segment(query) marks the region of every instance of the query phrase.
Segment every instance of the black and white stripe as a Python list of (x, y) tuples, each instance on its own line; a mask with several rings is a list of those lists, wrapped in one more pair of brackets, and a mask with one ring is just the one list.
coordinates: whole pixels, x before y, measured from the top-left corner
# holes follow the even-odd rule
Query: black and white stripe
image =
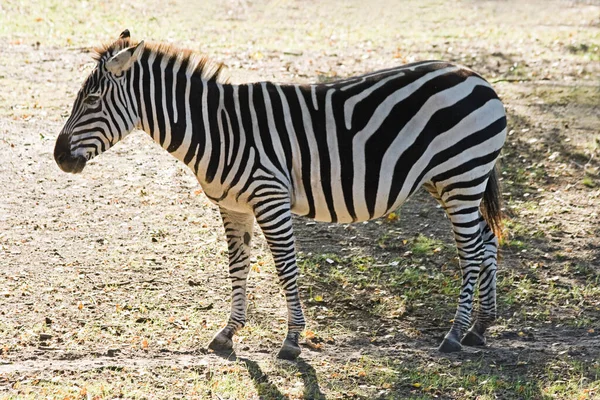
[[(464, 279), (454, 322), (440, 349), (444, 351), (460, 350), (460, 344), (483, 344), (485, 330), (495, 318), (495, 301), (497, 240), (494, 233), (500, 220), (498, 188), (494, 166), (507, 134), (504, 108), (490, 84), (469, 69), (441, 61), (424, 61), (327, 84), (299, 85), (264, 82), (234, 85), (218, 81), (219, 67), (211, 71), (205, 59), (161, 45), (132, 46), (127, 35), (99, 52), (98, 65), (79, 93), (71, 115), (57, 141), (55, 156), (64, 171), (79, 172), (74, 160), (89, 159), (103, 152), (136, 127), (145, 130), (154, 140), (193, 170), (208, 197), (220, 207), (228, 241), (233, 295), (231, 315), (227, 327), (217, 334), (210, 347), (217, 349), (231, 349), (233, 334), (245, 324), (246, 288), (253, 220), (257, 221), (271, 249), (287, 301), (289, 333), (279, 356), (294, 359), (300, 352), (296, 339), (305, 325), (298, 293), (296, 263), (291, 213), (327, 222), (355, 222), (381, 217), (403, 204), (419, 187), (425, 187), (444, 207), (452, 223)], [(480, 315), (464, 338), (470, 323), (474, 291), (479, 277)], [(97, 103), (89, 100), (90, 94), (99, 96)]]

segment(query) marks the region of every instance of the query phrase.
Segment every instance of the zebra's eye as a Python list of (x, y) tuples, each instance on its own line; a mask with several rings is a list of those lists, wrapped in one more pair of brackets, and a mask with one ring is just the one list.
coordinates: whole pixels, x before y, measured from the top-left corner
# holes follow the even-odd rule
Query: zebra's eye
[(100, 99), (100, 95), (90, 94), (88, 95), (87, 95), (84, 101), (85, 104), (93, 106), (97, 104)]

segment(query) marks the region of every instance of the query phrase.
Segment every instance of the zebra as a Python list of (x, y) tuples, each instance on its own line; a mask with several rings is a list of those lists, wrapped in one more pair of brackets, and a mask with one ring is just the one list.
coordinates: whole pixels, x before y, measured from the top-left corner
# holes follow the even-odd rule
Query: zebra
[[(438, 348), (442, 352), (461, 351), (462, 345), (475, 346), (486, 345), (485, 331), (496, 319), (496, 281), (498, 238), (501, 228), (501, 201), (496, 162), (506, 137), (506, 117), (504, 106), (489, 83), (469, 68), (442, 61), (422, 61), (328, 83), (310, 84), (282, 84), (263, 82), (234, 85), (220, 79), (222, 64), (211, 63), (205, 56), (167, 44), (134, 42), (126, 29), (116, 41), (96, 48), (96, 65), (79, 90), (69, 117), (57, 138), (53, 156), (63, 172), (80, 173), (90, 159), (104, 152), (136, 128), (146, 131), (155, 141), (192, 170), (208, 198), (219, 207), (228, 246), (229, 272), (232, 287), (231, 310), (227, 325), (217, 332), (208, 347), (219, 352), (233, 351), (233, 336), (246, 322), (246, 282), (250, 267), (250, 249), (255, 219), (270, 249), (287, 305), (288, 331), (277, 357), (292, 360), (300, 356), (299, 337), (306, 326), (298, 289), (298, 271), (292, 222), (292, 213), (320, 221), (350, 223), (381, 217), (396, 209), (422, 186), (441, 204), (452, 225), (462, 276), (459, 301), (451, 328)], [(471, 318), (476, 288), (479, 292), (479, 309), (471, 325)]]

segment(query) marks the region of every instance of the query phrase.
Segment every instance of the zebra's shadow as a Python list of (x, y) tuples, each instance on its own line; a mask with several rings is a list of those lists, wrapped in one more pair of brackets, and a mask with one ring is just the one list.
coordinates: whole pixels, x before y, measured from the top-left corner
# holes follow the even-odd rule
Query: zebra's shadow
[[(244, 364), (260, 398), (269, 399), (288, 399), (263, 371), (257, 362), (245, 357), (238, 357), (234, 352), (226, 355), (214, 353), (231, 361), (237, 361)], [(313, 400), (323, 400), (327, 398), (321, 391), (315, 369), (307, 362), (304, 359), (300, 358), (295, 361), (288, 361), (278, 360), (279, 367), (285, 369), (297, 369), (304, 384), (304, 389), (303, 398)]]
[(305, 399), (326, 399), (326, 397), (321, 391), (319, 384), (317, 375), (315, 369), (307, 362), (304, 359), (300, 358), (294, 363), (285, 363), (288, 365), (295, 365), (298, 369), (301, 375), (300, 376), (303, 381), (304, 385), (304, 392), (303, 394)]
[[(257, 362), (249, 359), (240, 357), (236, 359), (245, 365), (260, 397), (260, 398), (277, 399), (286, 399), (287, 397), (271, 382), (269, 378), (262, 370)], [(327, 399), (321, 391), (315, 369), (303, 359), (299, 359), (295, 362), (281, 361), (279, 366), (286, 369), (296, 367), (300, 373), (300, 376), (304, 384), (304, 391), (303, 395), (304, 399)]]

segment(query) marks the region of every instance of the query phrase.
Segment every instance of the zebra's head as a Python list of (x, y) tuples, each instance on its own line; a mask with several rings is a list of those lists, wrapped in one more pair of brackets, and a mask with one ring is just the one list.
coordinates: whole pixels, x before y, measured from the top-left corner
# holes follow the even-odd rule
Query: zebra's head
[(138, 124), (137, 105), (128, 84), (131, 76), (130, 70), (144, 51), (144, 41), (137, 44), (131, 44), (129, 31), (125, 30), (115, 42), (98, 50), (97, 65), (87, 78), (79, 91), (70, 116), (61, 131), (57, 139), (54, 151), (54, 158), (61, 169), (66, 172), (78, 173), (82, 171), (87, 161), (110, 148), (134, 129)]

